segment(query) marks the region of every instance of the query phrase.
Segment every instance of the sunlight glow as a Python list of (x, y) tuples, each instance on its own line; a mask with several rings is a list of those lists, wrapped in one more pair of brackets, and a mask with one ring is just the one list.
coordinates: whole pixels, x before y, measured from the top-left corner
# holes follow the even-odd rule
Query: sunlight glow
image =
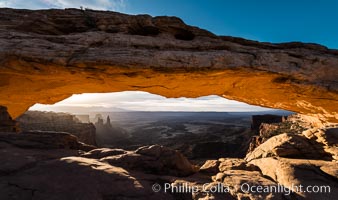
[(225, 112), (240, 112), (263, 111), (271, 110), (272, 109), (249, 105), (245, 103), (227, 99), (214, 95), (207, 96), (196, 98), (187, 98), (183, 97), (177, 98), (168, 98), (146, 92), (136, 91), (123, 91), (125, 92), (105, 93), (96, 93), (76, 94), (64, 100), (52, 105), (35, 104), (30, 110), (38, 110), (62, 112), (79, 112), (84, 109), (92, 111), (167, 111), (202, 111)]

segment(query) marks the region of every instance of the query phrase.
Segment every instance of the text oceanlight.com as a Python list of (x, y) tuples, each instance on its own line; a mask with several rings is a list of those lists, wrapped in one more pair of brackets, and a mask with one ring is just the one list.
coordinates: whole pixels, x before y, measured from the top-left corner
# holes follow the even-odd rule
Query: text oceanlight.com
[[(244, 193), (282, 193), (286, 195), (289, 195), (294, 192), (299, 193), (331, 193), (331, 188), (327, 185), (322, 185), (320, 186), (316, 185), (312, 185), (306, 186), (293, 184), (289, 187), (283, 186), (279, 184), (275, 185), (254, 185), (246, 183), (242, 183), (238, 189)], [(161, 191), (165, 193), (195, 193), (199, 192), (214, 193), (226, 193), (230, 192), (231, 187), (222, 183), (213, 184), (207, 183), (201, 186), (191, 185), (187, 183), (177, 184), (165, 183), (161, 186), (160, 184), (155, 183), (152, 187), (154, 192), (159, 192)]]
[(247, 183), (243, 183), (240, 188), (242, 192), (247, 193), (283, 193), (287, 195), (291, 194), (292, 192), (301, 193), (328, 193), (332, 192), (330, 186), (326, 185), (316, 186), (318, 185), (311, 185), (307, 186), (299, 185), (292, 184), (291, 186), (287, 187), (280, 185), (281, 184), (264, 186), (258, 185), (250, 185)]

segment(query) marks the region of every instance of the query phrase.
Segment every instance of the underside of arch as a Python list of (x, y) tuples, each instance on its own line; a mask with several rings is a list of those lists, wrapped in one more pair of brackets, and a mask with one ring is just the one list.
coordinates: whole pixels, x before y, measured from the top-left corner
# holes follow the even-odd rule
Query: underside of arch
[(173, 17), (153, 17), (146, 15), (135, 16), (112, 12), (70, 9), (62, 10), (42, 10), (34, 11), (28, 10), (0, 9), (0, 105), (6, 106), (13, 117), (17, 117), (35, 103), (52, 104), (62, 100), (74, 94), (124, 91), (133, 90), (145, 91), (169, 97), (196, 97), (208, 95), (217, 95), (255, 105), (288, 110), (318, 117), (323, 121), (338, 122), (337, 104), (338, 96), (338, 52), (316, 44), (288, 43), (279, 44), (263, 43), (233, 37), (217, 36), (207, 31), (184, 24), (180, 19)]

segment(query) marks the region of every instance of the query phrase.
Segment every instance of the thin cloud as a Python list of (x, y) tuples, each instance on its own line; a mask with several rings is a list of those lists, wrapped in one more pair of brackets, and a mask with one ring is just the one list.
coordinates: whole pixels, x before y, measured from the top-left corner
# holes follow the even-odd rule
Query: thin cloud
[(36, 9), (59, 8), (61, 9), (66, 8), (80, 8), (80, 7), (98, 10), (105, 10), (122, 11), (126, 8), (126, 4), (125, 0), (34, 0), (30, 1), (24, 0), (0, 0), (0, 6), (3, 7), (17, 8), (32, 9)]

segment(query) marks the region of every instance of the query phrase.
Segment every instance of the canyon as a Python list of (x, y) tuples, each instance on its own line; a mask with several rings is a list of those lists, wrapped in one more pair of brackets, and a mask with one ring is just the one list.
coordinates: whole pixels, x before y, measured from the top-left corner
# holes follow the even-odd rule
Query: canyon
[[(148, 15), (128, 15), (117, 12), (74, 9), (31, 10), (0, 8), (0, 161), (0, 199), (191, 199), (195, 200), (228, 199), (335, 199), (338, 194), (338, 115), (337, 111), (338, 89), (338, 51), (320, 45), (295, 42), (277, 44), (253, 41), (229, 36), (217, 36), (205, 30), (185, 24), (181, 19), (174, 17), (152, 17)], [(287, 110), (297, 113), (286, 117), (253, 117), (252, 129), (256, 132), (253, 137), (245, 136), (242, 142), (248, 142), (248, 147), (240, 158), (221, 157), (206, 160), (202, 163), (194, 163), (179, 151), (157, 144), (141, 146), (135, 149), (109, 148), (97, 148), (94, 140), (92, 124), (73, 126), (63, 124), (61, 130), (54, 114), (46, 114), (45, 125), (34, 124), (34, 119), (25, 118), (24, 113), (35, 103), (54, 104), (74, 94), (114, 92), (128, 90), (149, 92), (167, 97), (198, 97), (212, 94), (256, 105)], [(294, 189), (291, 193), (279, 192), (244, 192), (241, 187), (244, 183), (253, 186), (290, 188), (294, 185), (313, 186), (328, 186), (330, 191), (304, 192)], [(183, 185), (198, 188), (196, 192), (179, 193), (162, 191), (167, 182), (171, 187)], [(209, 192), (203, 189), (217, 187), (221, 184), (221, 189), (228, 188), (226, 193)], [(41, 130), (47, 124), (58, 130)], [(73, 124), (79, 123), (71, 117), (64, 115)]]

